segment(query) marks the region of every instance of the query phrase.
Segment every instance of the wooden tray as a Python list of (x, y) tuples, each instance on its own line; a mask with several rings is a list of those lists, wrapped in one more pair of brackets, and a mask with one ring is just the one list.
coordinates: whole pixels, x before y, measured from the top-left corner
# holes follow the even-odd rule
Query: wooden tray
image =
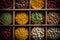
[[(0, 26), (4, 26), (2, 27), (6, 26), (13, 27), (13, 40), (15, 40), (15, 38), (14, 31), (17, 26), (19, 27), (24, 26), (22, 27), (27, 26), (29, 27), (29, 39), (27, 40), (32, 40), (31, 37), (31, 28), (33, 27), (37, 27), (37, 26), (45, 28), (45, 39), (43, 40), (47, 40), (47, 28), (50, 26), (54, 26), (52, 27), (59, 26), (60, 26), (60, 24), (47, 24), (47, 11), (59, 11), (60, 9), (47, 9), (47, 0), (45, 0), (45, 8), (43, 9), (31, 9), (30, 1), (29, 4), (29, 9), (15, 9), (15, 0), (13, 0), (13, 9), (0, 9), (0, 11), (12, 11), (13, 13), (13, 23), (10, 25), (0, 25)], [(21, 25), (15, 24), (15, 12), (17, 11), (28, 11), (29, 13), (29, 23), (24, 25)], [(32, 24), (31, 21), (31, 11), (45, 11), (45, 24)]]

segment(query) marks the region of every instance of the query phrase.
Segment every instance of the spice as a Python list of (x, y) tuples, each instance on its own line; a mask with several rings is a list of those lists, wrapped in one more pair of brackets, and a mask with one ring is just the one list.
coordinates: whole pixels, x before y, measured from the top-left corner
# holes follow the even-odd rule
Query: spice
[(37, 24), (45, 22), (44, 21), (44, 16), (42, 12), (33, 12), (31, 16), (32, 23), (33, 23)]
[(60, 0), (47, 0), (47, 7), (50, 9), (54, 8), (52, 9), (60, 8)]
[(0, 23), (2, 23), (4, 25), (8, 25), (12, 23), (12, 15), (8, 12), (4, 12), (6, 13), (1, 13), (0, 16)]
[(18, 40), (26, 40), (28, 37), (28, 32), (27, 28), (21, 27), (22, 28), (17, 28), (15, 31), (15, 35)]
[(29, 0), (16, 0), (16, 4), (15, 2), (16, 6), (16, 8), (21, 9), (25, 9), (29, 7)]
[(42, 9), (44, 6), (44, 0), (31, 0), (31, 5), (33, 9)]
[(12, 40), (13, 36), (12, 38), (13, 32), (14, 31), (10, 28), (1, 28), (0, 31), (0, 40)]
[(0, 0), (0, 8), (7, 9), (11, 9), (13, 5), (13, 1), (11, 0)]
[(44, 35), (44, 28), (34, 27), (31, 32), (32, 38), (35, 39), (39, 40), (43, 39)]
[(58, 40), (56, 39), (60, 38), (60, 29), (56, 27), (57, 28), (49, 28), (47, 32), (48, 34), (48, 38), (51, 39)]
[(47, 16), (47, 22), (50, 24), (58, 24), (60, 21), (60, 14), (56, 12), (49, 12)]
[(28, 21), (28, 15), (24, 12), (19, 12), (21, 13), (16, 13), (16, 22), (19, 24), (26, 24)]

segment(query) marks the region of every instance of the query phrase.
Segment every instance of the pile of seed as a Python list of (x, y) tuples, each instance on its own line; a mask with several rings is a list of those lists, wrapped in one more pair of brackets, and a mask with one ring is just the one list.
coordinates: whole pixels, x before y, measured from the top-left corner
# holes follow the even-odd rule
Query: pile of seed
[(44, 16), (42, 12), (32, 12), (31, 18), (32, 22), (32, 23), (39, 24), (43, 23), (44, 21)]
[(47, 22), (50, 24), (58, 24), (60, 21), (60, 14), (56, 12), (49, 12), (47, 15)]
[(16, 22), (19, 24), (26, 24), (28, 21), (28, 17), (27, 13), (23, 12), (19, 12), (17, 13), (16, 14)]
[(36, 27), (34, 27), (31, 32), (32, 38), (35, 39), (39, 40), (43, 39), (44, 35), (44, 28)]
[(25, 9), (28, 8), (29, 4), (29, 0), (16, 0), (16, 4), (15, 2), (16, 6), (16, 8), (20, 9), (24, 9), (23, 8)]
[(48, 34), (48, 38), (50, 39), (54, 39), (55, 40), (59, 38), (60, 38), (60, 29), (58, 28), (49, 28), (47, 32)]
[(47, 7), (50, 8), (56, 8), (54, 9), (59, 8), (60, 8), (60, 0), (47, 0)]
[(15, 31), (15, 35), (18, 40), (26, 40), (28, 37), (28, 29), (23, 27), (19, 28), (18, 27)]
[(11, 9), (13, 5), (13, 1), (11, 0), (0, 0), (0, 8), (7, 9)]
[(12, 40), (12, 39), (13, 35), (12, 37), (13, 33), (13, 30), (10, 28), (1, 28), (0, 31), (0, 40)]
[(31, 1), (31, 5), (33, 9), (42, 9), (44, 6), (44, 0), (29, 0)]
[(8, 25), (12, 23), (12, 17), (11, 13), (7, 12), (3, 13), (1, 11), (0, 16), (0, 23), (4, 25)]

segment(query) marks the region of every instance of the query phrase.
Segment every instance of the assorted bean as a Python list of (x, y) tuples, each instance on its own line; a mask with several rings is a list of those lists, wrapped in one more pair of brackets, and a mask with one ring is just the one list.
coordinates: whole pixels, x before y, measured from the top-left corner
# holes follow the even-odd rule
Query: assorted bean
[(31, 32), (31, 35), (33, 39), (35, 39), (39, 40), (43, 39), (44, 35), (44, 31), (45, 33), (44, 28), (34, 27)]
[[(15, 5), (15, 10), (16, 9), (26, 9), (30, 8), (31, 7), (31, 9), (40, 9), (44, 8), (44, 10), (46, 5), (45, 4), (45, 0), (15, 0), (15, 4), (14, 4), (12, 0), (0, 0), (0, 10), (1, 8), (4, 9), (13, 9), (13, 5)], [(44, 32), (45, 34), (45, 32), (44, 28), (37, 27), (33, 27), (35, 28), (32, 28), (31, 33), (31, 38), (33, 38), (35, 40), (42, 40), (45, 36)], [(19, 27), (21, 28), (16, 28), (14, 32), (15, 32), (15, 35), (16, 39), (21, 40), (26, 40), (28, 38), (29, 34), (28, 29), (23, 27)], [(28, 14), (29, 13), (21, 12), (17, 12), (15, 16), (16, 24), (22, 25), (20, 24), (24, 25), (27, 24), (29, 19)], [(36, 24), (40, 24), (44, 23), (45, 17), (43, 13), (44, 12), (32, 12), (31, 15), (31, 23), (34, 24), (32, 23)], [(47, 23), (50, 24), (59, 24), (60, 22), (60, 14), (57, 12), (51, 12), (47, 13)], [(3, 28), (1, 29), (0, 30), (0, 40), (13, 40), (12, 34), (13, 36), (13, 30), (11, 29)], [(52, 28), (48, 28), (47, 33), (47, 38), (55, 40), (59, 40), (57, 39), (60, 38), (60, 29), (58, 28), (54, 28), (56, 27)], [(13, 19), (12, 20), (12, 15), (10, 13), (6, 12), (7, 13), (0, 13), (0, 23), (4, 25), (8, 25), (12, 23)], [(52, 9), (60, 8), (60, 0), (47, 0), (47, 8)], [(29, 3), (30, 3), (30, 4), (29, 5)], [(30, 6), (30, 7), (29, 7), (29, 6)]]
[(32, 23), (39, 24), (43, 23), (44, 21), (44, 17), (43, 12), (32, 12), (31, 17)]
[(47, 15), (47, 22), (50, 24), (58, 24), (60, 21), (60, 14), (56, 12), (49, 12)]
[(29, 6), (29, 0), (16, 0), (16, 1), (15, 5), (16, 3), (16, 8), (21, 9), (25, 9), (29, 7), (28, 4)]
[(47, 32), (48, 32), (48, 38), (56, 40), (59, 38), (60, 38), (60, 29), (58, 28), (49, 28)]

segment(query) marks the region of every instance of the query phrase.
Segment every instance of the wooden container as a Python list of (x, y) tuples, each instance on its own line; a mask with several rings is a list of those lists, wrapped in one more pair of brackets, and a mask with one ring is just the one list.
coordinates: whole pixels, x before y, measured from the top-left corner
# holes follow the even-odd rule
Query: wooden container
[[(29, 1), (29, 9), (16, 9), (15, 6), (15, 0), (13, 0), (13, 9), (0, 9), (0, 11), (12, 11), (13, 13), (12, 12), (13, 16), (13, 21), (11, 25), (0, 25), (0, 26), (4, 27), (5, 26), (13, 27), (13, 40), (16, 40), (15, 36), (14, 31), (17, 27), (26, 27), (27, 28), (28, 26), (29, 32), (29, 36), (27, 40), (32, 40), (31, 35), (31, 29), (34, 27), (38, 27), (36, 26), (41, 27), (45, 28), (45, 39), (43, 40), (48, 40), (47, 37), (47, 28), (50, 26), (54, 26), (52, 27), (59, 26), (60, 26), (60, 24), (48, 24), (47, 21), (47, 17), (48, 11), (59, 11), (60, 9), (48, 9), (47, 6), (47, 0), (45, 0), (45, 8), (41, 9), (32, 9)], [(29, 12), (28, 16), (29, 14), (29, 20), (28, 24), (22, 25), (20, 25), (16, 24), (15, 17), (16, 11), (28, 11)], [(32, 24), (31, 21), (31, 11), (45, 11), (44, 15), (45, 13), (45, 23), (43, 24)]]

